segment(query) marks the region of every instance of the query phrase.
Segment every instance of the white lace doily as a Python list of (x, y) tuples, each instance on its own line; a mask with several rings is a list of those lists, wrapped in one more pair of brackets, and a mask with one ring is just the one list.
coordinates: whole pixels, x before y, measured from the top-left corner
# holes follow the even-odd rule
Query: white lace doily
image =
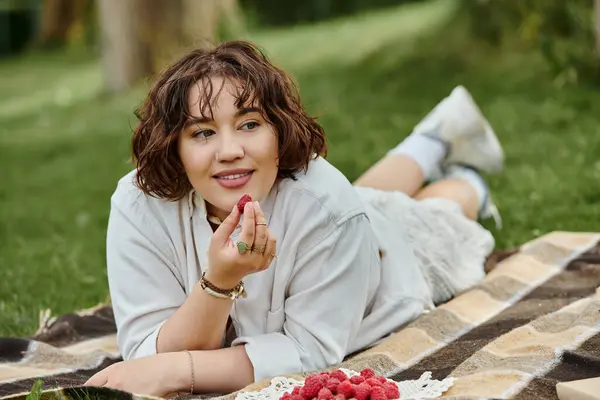
[[(419, 379), (399, 382), (389, 381), (393, 382), (398, 386), (400, 393), (400, 400), (420, 400), (438, 398), (454, 384), (454, 378), (447, 378), (441, 381), (431, 379), (431, 372), (424, 372)], [(280, 377), (276, 377), (271, 380), (270, 386), (257, 392), (241, 392), (236, 396), (236, 400), (279, 400), (282, 395), (287, 392), (291, 393), (294, 387), (303, 385), (304, 381)], [(360, 374), (355, 371), (345, 369), (341, 369), (349, 377)]]

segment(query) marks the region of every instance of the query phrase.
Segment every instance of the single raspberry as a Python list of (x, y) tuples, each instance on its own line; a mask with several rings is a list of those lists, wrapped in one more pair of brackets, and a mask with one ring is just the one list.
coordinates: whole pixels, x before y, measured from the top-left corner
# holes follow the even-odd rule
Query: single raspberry
[(320, 380), (323, 384), (325, 386), (327, 382), (330, 378), (329, 374), (326, 372), (322, 372), (318, 374), (318, 376)]
[(305, 379), (305, 383), (308, 382), (323, 382), (324, 380), (321, 374), (319, 373), (315, 374), (313, 374), (306, 377)]
[(336, 394), (333, 398), (333, 400), (346, 400), (346, 399), (343, 395), (339, 394)]
[(379, 380), (382, 384), (388, 381), (387, 380), (384, 376), (377, 376), (376, 379)]
[(305, 399), (302, 395), (298, 394), (293, 394), (290, 399), (291, 400), (305, 400)]
[(383, 384), (381, 381), (375, 378), (370, 378), (366, 380), (366, 384), (367, 382), (371, 387), (378, 386), (382, 386)]
[(357, 375), (359, 376), (353, 376), (350, 378), (350, 382), (353, 384), (357, 385), (361, 383), (365, 382), (365, 378), (361, 377), (363, 376)]
[(335, 378), (342, 382), (348, 379), (347, 375), (342, 371), (338, 369), (333, 371), (328, 375), (332, 378)]
[(244, 213), (244, 208), (247, 203), (252, 201), (252, 197), (250, 195), (246, 194), (244, 194), (240, 199), (237, 204), (237, 207), (241, 215), (242, 214)]
[(300, 391), (300, 394), (306, 399), (311, 399), (317, 396), (319, 392), (324, 386), (323, 382), (320, 375), (311, 375), (305, 379), (304, 385)]
[(398, 399), (400, 398), (400, 394), (398, 386), (393, 382), (388, 381), (382, 386), (384, 390), (384, 392), (388, 400)]
[(367, 400), (371, 392), (371, 388), (367, 383), (363, 382), (362, 384), (356, 385), (353, 386), (354, 391), (356, 400)]
[(324, 386), (328, 389), (333, 393), (336, 393), (337, 391), (338, 385), (339, 387), (340, 381), (336, 378), (332, 378), (330, 377)]
[(325, 387), (318, 392), (317, 399), (320, 400), (329, 400), (333, 399), (333, 395), (331, 391)]
[(280, 400), (291, 400), (291, 394), (286, 392), (286, 393), (283, 394), (280, 398)]
[(360, 375), (366, 380), (370, 378), (374, 378), (375, 377), (375, 373), (372, 369), (368, 368), (361, 370)]
[(352, 384), (349, 380), (345, 380), (339, 384), (337, 389), (337, 393), (342, 395), (347, 399), (349, 399), (353, 397), (354, 393), (353, 385)]
[(301, 386), (295, 386), (293, 389), (291, 394), (294, 395), (300, 395)]
[(387, 397), (383, 388), (378, 386), (379, 387), (372, 387), (371, 389), (370, 400), (387, 400)]

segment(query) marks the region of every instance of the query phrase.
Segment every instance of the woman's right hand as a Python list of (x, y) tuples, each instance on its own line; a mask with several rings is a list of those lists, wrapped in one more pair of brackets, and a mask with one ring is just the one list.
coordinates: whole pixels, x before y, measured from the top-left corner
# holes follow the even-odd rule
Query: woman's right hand
[[(230, 237), (238, 224), (241, 217), (236, 205), (232, 211), (213, 234), (208, 251), (208, 269), (206, 273), (206, 279), (219, 288), (228, 289), (235, 287), (245, 276), (267, 269), (275, 256), (276, 246), (276, 239), (270, 232), (266, 224), (266, 219), (257, 201), (246, 203), (244, 210), (242, 228), (238, 243), (233, 242)], [(246, 251), (241, 254), (237, 246), (240, 242), (246, 243), (247, 247)]]

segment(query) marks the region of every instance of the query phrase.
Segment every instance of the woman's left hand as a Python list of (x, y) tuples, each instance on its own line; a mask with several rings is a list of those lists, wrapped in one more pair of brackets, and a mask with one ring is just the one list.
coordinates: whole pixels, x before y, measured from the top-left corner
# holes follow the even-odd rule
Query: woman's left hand
[(106, 387), (143, 395), (149, 395), (161, 397), (171, 393), (188, 390), (191, 385), (191, 376), (186, 353), (180, 352), (178, 353), (166, 353), (133, 360), (116, 363), (99, 372), (90, 378), (84, 385), (98, 387)]

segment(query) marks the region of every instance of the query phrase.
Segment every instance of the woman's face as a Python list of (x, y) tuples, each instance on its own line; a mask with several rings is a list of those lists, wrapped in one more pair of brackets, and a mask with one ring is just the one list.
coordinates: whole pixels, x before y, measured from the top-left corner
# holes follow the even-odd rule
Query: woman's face
[(189, 111), (193, 118), (189, 121), (180, 136), (178, 145), (180, 157), (191, 185), (207, 203), (207, 208), (209, 213), (223, 219), (229, 214), (242, 195), (250, 194), (254, 200), (260, 201), (266, 197), (274, 183), (278, 173), (278, 140), (274, 128), (265, 121), (261, 115), (260, 110), (249, 106), (238, 109), (235, 104), (238, 88), (229, 81), (216, 77), (210, 80), (218, 99), (212, 108), (213, 116), (203, 116), (201, 112), (200, 95), (203, 86), (195, 83), (189, 91), (188, 102)]

